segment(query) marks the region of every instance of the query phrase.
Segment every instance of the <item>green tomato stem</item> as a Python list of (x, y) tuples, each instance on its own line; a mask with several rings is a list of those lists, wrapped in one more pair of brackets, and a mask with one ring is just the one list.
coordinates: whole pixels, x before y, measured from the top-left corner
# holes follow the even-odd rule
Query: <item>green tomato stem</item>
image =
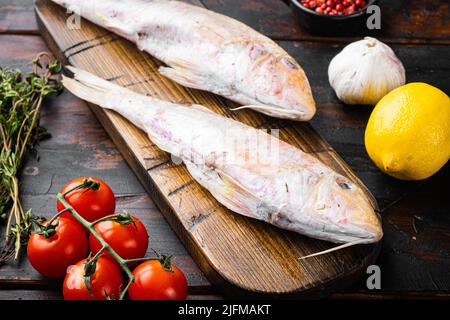
[[(127, 275), (129, 279), (129, 281), (127, 285), (120, 295), (120, 300), (123, 300), (126, 295), (129, 288), (135, 279), (130, 269), (127, 265), (127, 260), (123, 259), (98, 233), (95, 229), (94, 226), (96, 222), (95, 221), (91, 223), (84, 219), (79, 213), (75, 211), (73, 207), (66, 201), (65, 196), (70, 192), (76, 189), (78, 189), (81, 187), (77, 187), (63, 194), (59, 193), (57, 196), (57, 200), (65, 207), (65, 210), (69, 211), (75, 219), (85, 227), (97, 240), (102, 245), (102, 249), (96, 254), (96, 256), (101, 252), (105, 250), (110, 253)], [(80, 185), (83, 186), (84, 184)]]
[(91, 221), (91, 225), (95, 225), (103, 221), (107, 221), (112, 219), (113, 218), (118, 217), (121, 215), (119, 214), (111, 214), (113, 215), (109, 215), (101, 218), (92, 222)]
[(90, 258), (89, 260), (95, 261), (102, 253), (106, 248), (104, 245), (94, 256), (95, 257)]
[(128, 263), (144, 261), (152, 260), (156, 260), (160, 261), (159, 260), (158, 258), (148, 257), (143, 257), (143, 258), (127, 259), (125, 261), (128, 265)]
[(68, 212), (70, 211), (66, 208), (62, 210), (52, 217), (47, 223), (49, 225), (50, 225), (60, 216), (64, 213), (67, 212)]
[(119, 300), (123, 300), (125, 297), (129, 289), (129, 288), (134, 281), (134, 276), (133, 276), (131, 277), (130, 277), (126, 287), (125, 288), (121, 293), (119, 299)]

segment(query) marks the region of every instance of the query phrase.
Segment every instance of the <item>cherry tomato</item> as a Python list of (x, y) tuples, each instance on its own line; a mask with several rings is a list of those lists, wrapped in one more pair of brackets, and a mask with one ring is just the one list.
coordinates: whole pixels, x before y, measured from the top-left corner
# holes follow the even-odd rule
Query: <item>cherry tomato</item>
[(43, 235), (33, 233), (28, 241), (27, 250), (28, 259), (34, 268), (43, 275), (49, 278), (63, 278), (69, 266), (86, 257), (88, 249), (88, 240), (84, 230), (79, 224), (69, 219), (61, 217), (55, 220), (58, 224), (55, 229), (55, 234), (47, 238)]
[(162, 263), (157, 260), (149, 260), (137, 266), (133, 272), (136, 281), (130, 286), (128, 293), (131, 300), (182, 300), (187, 298), (187, 282), (185, 276), (176, 266), (172, 265), (173, 272), (164, 269)]
[(123, 279), (120, 270), (116, 265), (106, 258), (101, 257), (97, 259), (95, 272), (90, 277), (90, 283), (92, 295), (89, 292), (86, 286), (84, 277), (86, 258), (80, 261), (74, 265), (68, 268), (66, 276), (63, 283), (63, 295), (65, 300), (106, 300), (108, 297), (118, 299), (123, 285)]
[[(115, 198), (113, 192), (107, 184), (98, 178), (89, 178), (101, 184), (98, 190), (86, 189), (81, 189), (75, 190), (66, 195), (67, 202), (85, 219), (91, 222), (111, 214), (115, 213)], [(60, 194), (70, 190), (78, 185), (82, 184), (87, 177), (80, 177), (65, 185), (60, 191)], [(58, 212), (63, 211), (64, 207), (58, 200), (57, 207)], [(64, 216), (75, 220), (68, 211), (61, 216)]]
[[(132, 259), (141, 258), (145, 256), (148, 246), (148, 234), (146, 229), (142, 222), (135, 217), (131, 217), (134, 223), (123, 224), (113, 221), (104, 221), (97, 223), (94, 227), (100, 236), (124, 259)], [(95, 237), (91, 234), (89, 238), (89, 243), (92, 253), (95, 254), (102, 248), (102, 246)], [(115, 263), (118, 263), (116, 261), (106, 250), (101, 256), (108, 258)]]

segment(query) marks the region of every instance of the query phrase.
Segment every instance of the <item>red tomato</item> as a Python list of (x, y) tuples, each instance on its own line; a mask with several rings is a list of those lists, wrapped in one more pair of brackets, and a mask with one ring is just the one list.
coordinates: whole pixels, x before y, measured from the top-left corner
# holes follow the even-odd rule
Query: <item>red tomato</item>
[(133, 273), (135, 277), (135, 281), (130, 287), (128, 292), (130, 300), (182, 300), (187, 298), (187, 282), (185, 276), (176, 266), (172, 265), (173, 272), (164, 269), (160, 261), (156, 260), (149, 260), (137, 266)]
[[(67, 202), (85, 219), (90, 222), (92, 222), (103, 217), (115, 213), (115, 198), (113, 192), (107, 184), (98, 178), (89, 178), (101, 184), (98, 190), (86, 189), (81, 189), (75, 190), (66, 195)], [(60, 194), (70, 190), (78, 185), (82, 184), (87, 177), (80, 177), (65, 185), (60, 191)], [(58, 212), (63, 211), (64, 207), (58, 200), (57, 207)], [(69, 212), (65, 212), (62, 216), (74, 219)]]
[[(109, 221), (103, 221), (95, 225), (94, 228), (105, 241), (124, 259), (132, 259), (144, 257), (147, 251), (148, 245), (148, 234), (146, 229), (142, 222), (135, 217), (132, 217), (134, 223), (125, 224), (120, 224), (119, 222)], [(102, 246), (95, 237), (91, 234), (89, 238), (89, 243), (92, 253), (95, 254), (102, 248)], [(117, 263), (115, 259), (106, 251), (101, 256), (108, 258), (115, 263)]]
[(57, 219), (59, 225), (55, 228), (56, 233), (47, 239), (42, 235), (34, 233), (30, 236), (27, 247), (27, 253), (29, 261), (35, 269), (43, 275), (49, 278), (63, 278), (69, 266), (86, 257), (88, 249), (88, 241), (84, 230), (79, 224), (63, 217)]
[[(69, 268), (63, 283), (63, 295), (65, 300), (106, 300), (107, 296), (114, 299), (118, 299), (120, 295), (120, 291), (123, 286), (123, 279), (120, 271), (117, 266), (107, 259), (100, 257), (96, 263), (96, 271), (91, 275), (90, 280), (91, 289), (93, 295), (90, 294), (85, 284), (84, 273), (85, 264), (87, 259), (82, 260)], [(107, 295), (105, 293), (106, 290)]]

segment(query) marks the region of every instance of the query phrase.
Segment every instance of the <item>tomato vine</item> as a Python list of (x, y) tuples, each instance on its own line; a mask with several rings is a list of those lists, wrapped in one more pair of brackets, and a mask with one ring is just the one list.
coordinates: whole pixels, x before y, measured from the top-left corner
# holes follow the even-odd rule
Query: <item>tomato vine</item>
[[(157, 254), (157, 258), (153, 258), (147, 257), (135, 259), (123, 259), (100, 235), (93, 226), (102, 221), (110, 220), (125, 224), (128, 223), (134, 223), (131, 216), (127, 213), (114, 214), (104, 217), (92, 222), (90, 222), (83, 218), (68, 202), (65, 198), (70, 192), (81, 189), (90, 189), (95, 190), (99, 188), (99, 183), (91, 179), (84, 179), (83, 183), (63, 193), (57, 194), (57, 199), (65, 208), (50, 219), (47, 225), (51, 225), (54, 220), (64, 213), (68, 212), (80, 223), (88, 230), (91, 235), (95, 237), (102, 247), (93, 257), (88, 257), (84, 270), (84, 278), (86, 287), (91, 293), (90, 282), (90, 277), (94, 274), (96, 263), (103, 251), (107, 251), (118, 263), (121, 269), (124, 271), (128, 278), (128, 282), (124, 289), (120, 293), (119, 299), (123, 300), (125, 297), (131, 284), (136, 280), (131, 270), (128, 266), (129, 263), (138, 261), (151, 260), (166, 261), (170, 266), (170, 258)], [(171, 267), (166, 266), (169, 272)]]

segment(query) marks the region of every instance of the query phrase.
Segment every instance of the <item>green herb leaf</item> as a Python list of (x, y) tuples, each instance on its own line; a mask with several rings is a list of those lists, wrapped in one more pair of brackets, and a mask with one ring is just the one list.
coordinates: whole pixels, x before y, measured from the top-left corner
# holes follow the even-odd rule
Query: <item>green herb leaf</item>
[[(8, 68), (0, 68), (0, 143), (1, 147), (0, 158), (0, 219), (7, 222), (6, 233), (9, 239), (14, 238), (14, 246), (15, 257), (18, 257), (21, 244), (27, 241), (33, 224), (33, 216), (30, 210), (24, 211), (19, 199), (20, 187), (18, 176), (25, 154), (33, 154), (41, 139), (48, 136), (39, 124), (39, 114), (44, 98), (53, 93), (61, 93), (62, 85), (59, 78), (59, 74), (61, 70), (61, 63), (52, 59), (48, 53), (41, 53), (33, 61), (33, 70), (22, 77), (21, 71)], [(9, 257), (9, 254), (0, 255), (0, 264), (3, 260), (2, 257)], [(49, 236), (53, 232), (50, 227), (45, 235)], [(21, 217), (20, 222), (15, 223), (15, 217)]]

